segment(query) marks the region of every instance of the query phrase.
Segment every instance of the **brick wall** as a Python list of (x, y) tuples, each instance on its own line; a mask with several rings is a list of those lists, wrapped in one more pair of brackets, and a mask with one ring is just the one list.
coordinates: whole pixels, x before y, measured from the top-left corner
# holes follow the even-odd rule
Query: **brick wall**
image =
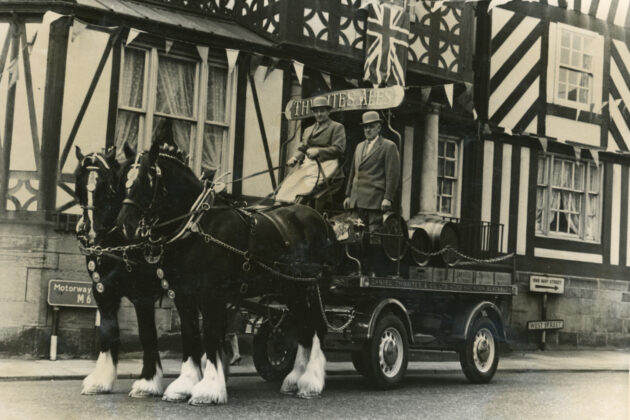
[[(577, 277), (565, 277), (565, 293), (561, 295), (549, 295), (547, 305), (547, 319), (564, 319), (564, 329), (548, 331), (546, 340), (549, 347), (590, 347), (595, 346), (630, 347), (630, 281)], [(519, 272), (517, 275), (518, 295), (513, 299), (510, 328), (510, 335), (515, 346), (535, 347), (540, 341), (540, 332), (526, 331), (527, 321), (540, 320), (542, 308), (542, 294), (529, 292), (529, 276), (540, 273)]]

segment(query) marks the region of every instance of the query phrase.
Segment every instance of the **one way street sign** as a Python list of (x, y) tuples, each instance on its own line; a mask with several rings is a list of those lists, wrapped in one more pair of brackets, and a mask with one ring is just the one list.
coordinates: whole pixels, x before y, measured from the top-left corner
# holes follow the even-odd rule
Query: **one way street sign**
[(535, 292), (543, 293), (564, 294), (564, 278), (555, 277), (535, 276), (530, 276), (530, 291)]

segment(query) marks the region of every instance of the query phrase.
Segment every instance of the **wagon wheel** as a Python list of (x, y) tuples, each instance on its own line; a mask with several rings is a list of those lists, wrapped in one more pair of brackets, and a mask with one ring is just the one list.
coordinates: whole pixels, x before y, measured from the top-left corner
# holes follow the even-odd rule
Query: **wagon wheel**
[(258, 331), (254, 336), (253, 341), (253, 359), (254, 365), (257, 371), (262, 378), (270, 382), (283, 380), (293, 368), (297, 352), (297, 345), (294, 339), (288, 336), (286, 332), (280, 328), (273, 328), (268, 321), (261, 325)]
[(461, 367), (466, 377), (473, 383), (488, 383), (493, 377), (497, 369), (499, 358), (497, 335), (496, 328), (493, 322), (489, 318), (482, 317), (475, 321), (459, 353)]
[(366, 345), (367, 372), (369, 377), (375, 386), (381, 389), (391, 389), (397, 387), (403, 379), (407, 368), (408, 360), (408, 348), (407, 331), (400, 319), (392, 313), (387, 313), (379, 319), (372, 338)]

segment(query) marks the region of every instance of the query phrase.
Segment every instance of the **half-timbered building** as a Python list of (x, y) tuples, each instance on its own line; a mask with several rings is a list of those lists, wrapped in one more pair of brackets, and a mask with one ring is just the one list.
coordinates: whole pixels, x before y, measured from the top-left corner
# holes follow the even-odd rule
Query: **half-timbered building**
[[(264, 197), (274, 190), (285, 175), (282, 164), (295, 148), (305, 120), (284, 118), (288, 101), (342, 90), (373, 87), (363, 79), (370, 2), (358, 0), (57, 0), (11, 0), (0, 3), (0, 231), (0, 282), (4, 291), (0, 297), (0, 350), (45, 354), (53, 316), (46, 299), (49, 279), (85, 281), (85, 267), (72, 231), (79, 214), (73, 195), (74, 145), (91, 152), (115, 145), (121, 154), (124, 143), (143, 151), (164, 134), (189, 155), (189, 163), (195, 172), (225, 177), (231, 193), (248, 200)], [(624, 39), (630, 27), (630, 11), (626, 2), (595, 0), (485, 2), (387, 0), (404, 8), (410, 20), (406, 46), (405, 100), (401, 106), (384, 112), (391, 137), (398, 133), (402, 162), (401, 211), (407, 221), (418, 214), (443, 217), (460, 225), (461, 252), (478, 259), (516, 254), (514, 268), (519, 294), (514, 296), (508, 324), (514, 344), (535, 343), (539, 333), (527, 333), (526, 321), (540, 319), (540, 297), (527, 292), (531, 275), (564, 277), (566, 294), (550, 298), (546, 316), (565, 319), (564, 329), (548, 334), (547, 342), (558, 345), (626, 345), (630, 337), (630, 291), (625, 277), (630, 265), (630, 221), (628, 152), (630, 125), (630, 51)], [(92, 347), (94, 318), (84, 309), (67, 309), (60, 317), (60, 352), (87, 352)], [(360, 111), (333, 112), (332, 117), (346, 126), (348, 158), (361, 140)], [(177, 318), (166, 300), (156, 311), (159, 332), (165, 339), (178, 331)], [(135, 333), (130, 308), (122, 307), (121, 324), (125, 341)], [(239, 182), (242, 177), (272, 168), (269, 172)]]

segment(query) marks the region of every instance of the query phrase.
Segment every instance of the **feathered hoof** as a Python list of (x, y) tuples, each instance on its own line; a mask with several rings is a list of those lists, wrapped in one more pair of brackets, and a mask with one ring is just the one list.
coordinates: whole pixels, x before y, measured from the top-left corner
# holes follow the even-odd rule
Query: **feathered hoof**
[(107, 394), (111, 392), (112, 388), (112, 383), (109, 381), (89, 376), (84, 379), (82, 388), (81, 395), (92, 395)]

